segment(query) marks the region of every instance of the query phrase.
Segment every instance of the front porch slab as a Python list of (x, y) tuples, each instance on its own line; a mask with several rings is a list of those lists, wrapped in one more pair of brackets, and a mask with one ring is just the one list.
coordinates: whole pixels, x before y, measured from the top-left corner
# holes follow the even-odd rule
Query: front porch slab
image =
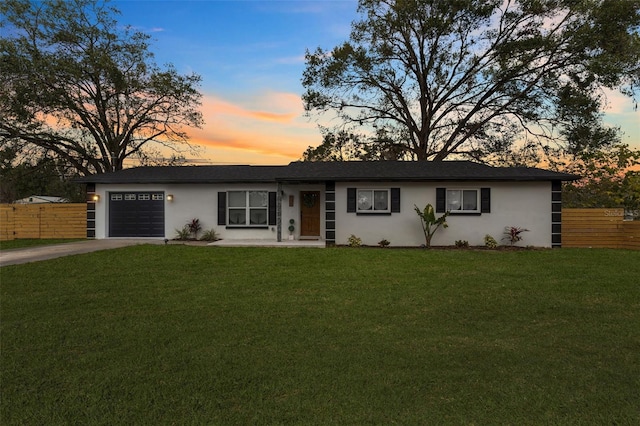
[(280, 242), (268, 240), (230, 240), (224, 239), (207, 244), (208, 246), (231, 247), (286, 247), (293, 248), (297, 247), (316, 248), (325, 248), (326, 244), (325, 241), (319, 240), (284, 240)]

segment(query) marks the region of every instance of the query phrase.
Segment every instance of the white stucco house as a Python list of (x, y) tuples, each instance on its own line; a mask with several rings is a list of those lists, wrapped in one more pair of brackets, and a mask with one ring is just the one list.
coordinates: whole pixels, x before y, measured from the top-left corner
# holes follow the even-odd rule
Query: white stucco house
[(345, 245), (350, 235), (357, 235), (365, 245), (375, 245), (384, 238), (394, 246), (419, 246), (425, 243), (420, 221), (414, 209), (431, 203), (439, 214), (449, 210), (448, 228), (439, 230), (432, 241), (432, 245), (453, 245), (456, 240), (466, 240), (472, 245), (483, 245), (487, 233), (500, 242), (505, 226), (516, 226), (528, 229), (521, 244), (544, 247), (559, 247), (561, 243), (561, 181), (577, 179), (577, 176), (540, 169), (519, 167), (499, 168), (466, 161), (422, 162), (379, 161), (375, 162), (295, 162), (282, 166), (199, 166), (143, 167), (86, 177), (79, 180), (87, 186), (87, 237), (92, 238), (174, 238), (177, 231), (194, 218), (198, 218), (204, 230), (214, 228), (222, 239), (285, 241), (290, 238), (322, 240), (328, 245)]

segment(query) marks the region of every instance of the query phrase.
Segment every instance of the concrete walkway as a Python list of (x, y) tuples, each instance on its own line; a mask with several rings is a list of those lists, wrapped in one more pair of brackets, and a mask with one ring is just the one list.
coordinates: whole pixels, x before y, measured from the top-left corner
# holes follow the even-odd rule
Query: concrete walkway
[(45, 260), (66, 256), (129, 246), (139, 244), (164, 244), (163, 240), (150, 239), (148, 240), (117, 240), (112, 239), (108, 240), (89, 240), (59, 244), (43, 246), (38, 246), (19, 249), (7, 250), (0, 251), (0, 267), (9, 265), (20, 264)]

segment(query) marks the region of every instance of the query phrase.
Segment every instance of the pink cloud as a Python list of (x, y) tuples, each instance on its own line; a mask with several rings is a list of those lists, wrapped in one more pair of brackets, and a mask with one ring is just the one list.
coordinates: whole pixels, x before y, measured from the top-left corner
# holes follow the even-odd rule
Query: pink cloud
[(304, 111), (299, 95), (288, 93), (266, 92), (257, 95), (246, 101), (227, 100), (216, 96), (207, 95), (203, 99), (202, 111), (205, 123), (202, 129), (193, 129), (189, 131), (191, 143), (203, 147), (204, 155), (210, 157), (212, 162), (231, 162), (239, 164), (282, 164), (299, 159), (306, 148), (311, 145), (318, 145), (322, 140), (315, 124), (303, 117)]

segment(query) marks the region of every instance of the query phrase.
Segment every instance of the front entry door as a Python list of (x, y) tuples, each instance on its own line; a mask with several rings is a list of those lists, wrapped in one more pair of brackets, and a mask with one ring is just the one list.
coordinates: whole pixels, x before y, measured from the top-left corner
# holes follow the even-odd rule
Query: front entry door
[(301, 215), (300, 237), (320, 237), (320, 191), (303, 191), (300, 194)]

